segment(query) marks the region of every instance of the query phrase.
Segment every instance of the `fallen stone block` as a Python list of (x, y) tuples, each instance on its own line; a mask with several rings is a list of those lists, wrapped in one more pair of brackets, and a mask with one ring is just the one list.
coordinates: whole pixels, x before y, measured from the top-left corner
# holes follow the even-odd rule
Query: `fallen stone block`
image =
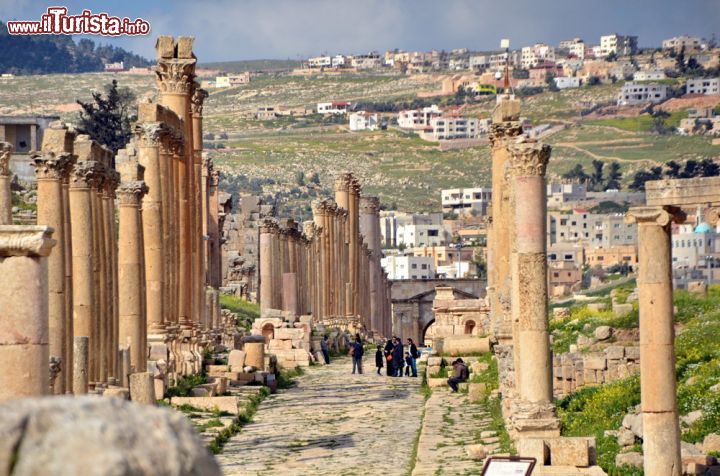
[(479, 402), (483, 397), (486, 391), (486, 384), (482, 383), (469, 383), (468, 386), (468, 397), (471, 402)]
[(245, 360), (246, 354), (243, 350), (231, 350), (228, 356), (228, 364), (231, 370), (239, 370), (243, 368), (245, 364)]
[(550, 448), (550, 457), (551, 465), (583, 467), (588, 467), (590, 464), (590, 458), (588, 438), (582, 437), (561, 437), (557, 438), (548, 439), (548, 444)]
[(104, 390), (103, 395), (105, 397), (119, 398), (123, 400), (130, 400), (130, 392), (129, 388), (119, 387), (111, 387)]
[(465, 449), (468, 456), (469, 457), (474, 460), (484, 460), (487, 456), (487, 451), (484, 445), (480, 444), (475, 444), (473, 445), (465, 445)]
[(524, 457), (532, 457), (536, 459), (536, 466), (543, 466), (549, 463), (549, 450), (543, 438), (519, 438), (517, 445), (518, 455)]

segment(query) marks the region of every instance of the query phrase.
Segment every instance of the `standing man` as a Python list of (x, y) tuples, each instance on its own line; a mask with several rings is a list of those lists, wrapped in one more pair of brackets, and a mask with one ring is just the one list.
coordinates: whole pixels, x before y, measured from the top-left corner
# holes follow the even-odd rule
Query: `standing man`
[(394, 372), (393, 376), (398, 377), (402, 377), (402, 371), (404, 364), (404, 347), (400, 338), (395, 338), (395, 344), (392, 352), (394, 367)]
[(362, 375), (362, 359), (364, 351), (363, 345), (359, 334), (355, 337), (355, 341), (352, 345), (352, 354), (353, 368), (352, 373), (355, 374), (357, 368), (358, 373)]
[(412, 375), (413, 377), (417, 377), (417, 366), (416, 362), (420, 355), (419, 355), (417, 347), (412, 338), (408, 338), (407, 340), (409, 344), (409, 351)]
[(324, 336), (320, 343), (321, 349), (325, 363), (330, 364), (329, 352), (328, 343), (328, 335)]

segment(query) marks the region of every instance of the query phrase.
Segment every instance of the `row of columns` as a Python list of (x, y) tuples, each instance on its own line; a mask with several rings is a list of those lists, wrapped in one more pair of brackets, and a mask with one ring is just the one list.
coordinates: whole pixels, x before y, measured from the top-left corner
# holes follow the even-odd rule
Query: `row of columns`
[[(202, 151), (202, 105), (207, 94), (194, 83), (194, 58), (191, 38), (160, 37), (157, 44), (160, 103), (144, 102), (138, 106), (138, 123), (132, 141), (114, 157), (110, 150), (58, 122), (46, 129), (41, 151), (31, 154), (38, 181), (37, 214), (40, 228), (21, 230), (11, 225), (8, 161), (13, 148), (0, 142), (0, 226), (9, 226), (9, 230), (0, 230), (0, 265), (17, 266), (16, 256), (26, 251), (16, 243), (44, 244), (25, 253), (37, 277), (24, 284), (22, 275), (6, 274), (11, 284), (0, 295), (0, 309), (15, 309), (5, 302), (32, 302), (37, 315), (23, 317), (39, 336), (28, 339), (14, 329), (18, 318), (7, 319), (7, 331), (16, 336), (11, 339), (0, 338), (0, 345), (28, 342), (43, 346), (44, 357), (33, 360), (33, 378), (44, 383), (31, 386), (30, 394), (46, 393), (47, 389), (59, 394), (99, 391), (109, 385), (127, 385), (131, 373), (147, 371), (149, 362), (163, 362), (173, 374), (199, 371), (202, 346), (223, 330), (219, 310), (220, 239), (222, 222), (218, 208), (218, 173)], [(13, 282), (27, 287), (27, 292), (12, 296)], [(0, 392), (0, 397), (21, 395), (15, 388)], [(3, 375), (14, 361), (0, 359)], [(167, 382), (157, 363), (154, 370)]]
[[(524, 137), (519, 122), (520, 102), (504, 96), (494, 111), (491, 135), (493, 200), (491, 221), (488, 232), (488, 295), (491, 305), (492, 328), (498, 343), (494, 348), (504, 374), (511, 376), (500, 381), (503, 397), (503, 410), (515, 437), (537, 436), (547, 437), (560, 435), (552, 398), (552, 372), (548, 330), (547, 260), (546, 251), (546, 196), (545, 171), (550, 155), (550, 148)], [(680, 475), (682, 471), (676, 389), (675, 367), (671, 240), (671, 223), (684, 221), (684, 212), (673, 206), (631, 207), (626, 220), (638, 224), (638, 279), (640, 318), (641, 402), (644, 432), (644, 469), (647, 474)]]
[(275, 220), (265, 219), (259, 228), (260, 258), (260, 274), (259, 297), (262, 313), (272, 309), (284, 310), (292, 315), (313, 314), (320, 322), (341, 318), (378, 335), (387, 335), (391, 332), (389, 283), (380, 263), (379, 203), (376, 197), (360, 197), (360, 183), (350, 174), (343, 174), (336, 182), (336, 198), (340, 201), (318, 200), (312, 203), (313, 221), (305, 222), (301, 232), (297, 224), (288, 219), (281, 227)]

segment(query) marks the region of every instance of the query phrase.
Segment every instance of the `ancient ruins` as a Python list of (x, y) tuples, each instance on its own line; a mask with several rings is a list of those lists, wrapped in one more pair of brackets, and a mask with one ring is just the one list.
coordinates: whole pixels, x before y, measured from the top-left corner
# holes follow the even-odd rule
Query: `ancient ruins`
[[(11, 226), (7, 163), (11, 147), (4, 143), (0, 147), (0, 206), (3, 226), (0, 237), (3, 272), (17, 278), (3, 289), (3, 340), (0, 350), (9, 357), (0, 359), (4, 381), (20, 383), (22, 389), (2, 384), (2, 399), (23, 395), (101, 393), (110, 387), (131, 387), (135, 375), (150, 375), (153, 398), (161, 398), (167, 385), (179, 376), (199, 372), (204, 348), (222, 339), (225, 328), (219, 306), (220, 264), (220, 226), (218, 196), (218, 173), (202, 152), (202, 118), (205, 93), (194, 80), (195, 59), (191, 38), (160, 37), (157, 42), (159, 100), (140, 103), (135, 135), (127, 147), (114, 156), (111, 151), (62, 123), (53, 123), (43, 136), (42, 149), (32, 154), (38, 186), (38, 226)], [(26, 350), (30, 353), (20, 361), (14, 355)]]

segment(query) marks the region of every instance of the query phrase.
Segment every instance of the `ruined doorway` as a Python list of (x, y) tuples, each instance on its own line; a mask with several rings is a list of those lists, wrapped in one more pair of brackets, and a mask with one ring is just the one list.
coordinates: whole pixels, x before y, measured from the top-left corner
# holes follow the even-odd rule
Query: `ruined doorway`
[(464, 330), (464, 334), (467, 335), (472, 335), (474, 329), (476, 325), (475, 321), (471, 320), (469, 320), (465, 322)]

